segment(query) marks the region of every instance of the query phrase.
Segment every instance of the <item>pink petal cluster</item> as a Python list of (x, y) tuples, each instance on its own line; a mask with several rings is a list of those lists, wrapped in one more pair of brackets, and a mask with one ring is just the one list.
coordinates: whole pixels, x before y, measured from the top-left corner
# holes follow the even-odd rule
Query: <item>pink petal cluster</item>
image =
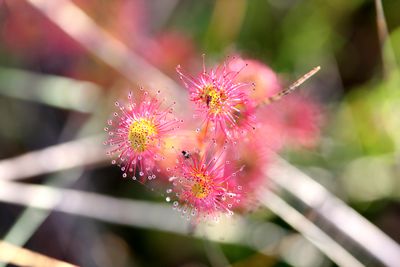
[(271, 134), (280, 137), (276, 141), (276, 147), (305, 148), (312, 148), (316, 146), (320, 135), (320, 127), (322, 120), (321, 116), (322, 110), (320, 106), (313, 100), (304, 96), (296, 95), (291, 95), (279, 102), (265, 108), (261, 111), (263, 115), (260, 119), (261, 119), (263, 131), (267, 131)]
[(252, 117), (250, 106), (251, 102), (247, 96), (252, 85), (248, 83), (238, 82), (236, 79), (241, 70), (232, 71), (229, 65), (231, 60), (207, 71), (203, 62), (203, 71), (195, 77), (185, 73), (179, 65), (177, 71), (186, 88), (189, 90), (190, 100), (196, 104), (198, 112), (203, 119), (207, 131), (210, 126), (214, 136), (222, 132), (226, 138), (231, 139), (236, 137), (238, 132), (241, 133), (252, 127), (250, 121)]
[(249, 97), (258, 107), (255, 115), (257, 118), (256, 126), (257, 130), (255, 135), (268, 136), (266, 142), (271, 150), (278, 151), (283, 147), (300, 148), (302, 147), (311, 148), (316, 145), (319, 138), (320, 133), (319, 129), (322, 122), (321, 117), (322, 109), (314, 100), (308, 97), (297, 94), (291, 95), (286, 97), (277, 103), (273, 103), (266, 107), (262, 107), (264, 100), (282, 91), (282, 86), (277, 74), (270, 68), (257, 60), (253, 60), (237, 58), (232, 65), (232, 69), (235, 70), (242, 68), (236, 79), (241, 82), (247, 83), (254, 82), (254, 89), (250, 92)]
[(229, 164), (226, 165), (227, 172), (234, 172), (239, 169), (243, 169), (239, 174), (231, 178), (231, 187), (236, 187), (240, 186), (242, 189), (242, 193), (237, 198), (241, 201), (236, 202), (235, 208), (244, 211), (248, 211), (256, 209), (258, 207), (259, 203), (256, 198), (257, 190), (264, 188), (268, 182), (264, 175), (265, 169), (268, 165), (271, 159), (271, 151), (268, 145), (265, 141), (266, 138), (258, 138), (254, 135), (242, 140), (235, 146), (228, 149), (226, 160)]
[(276, 73), (272, 69), (261, 62), (251, 59), (243, 59), (239, 57), (231, 63), (231, 70), (241, 70), (236, 80), (239, 82), (248, 83), (254, 83), (254, 88), (249, 93), (249, 98), (258, 104), (259, 104), (268, 97), (272, 96), (280, 91), (282, 86)]
[[(111, 147), (110, 154), (118, 156), (114, 163), (120, 164), (124, 177), (131, 175), (135, 180), (137, 171), (142, 182), (156, 178), (155, 172), (160, 172), (169, 178), (156, 181), (161, 185), (168, 186), (166, 200), (173, 203), (173, 207), (181, 212), (184, 217), (191, 220), (196, 224), (204, 220), (218, 220), (222, 214), (232, 215), (234, 211), (248, 211), (257, 207), (256, 193), (258, 189), (266, 185), (265, 170), (271, 160), (272, 152), (278, 152), (288, 144), (303, 147), (310, 147), (316, 144), (319, 136), (319, 121), (320, 108), (315, 102), (302, 96), (294, 95), (280, 99), (289, 92), (282, 91), (278, 77), (269, 67), (258, 61), (234, 58), (213, 68), (206, 69), (203, 62), (203, 71), (196, 76), (189, 75), (178, 65), (177, 71), (189, 93), (189, 100), (193, 102), (197, 109), (193, 117), (199, 126), (195, 131), (188, 129), (180, 129), (179, 120), (172, 116), (172, 107), (162, 108), (162, 102), (144, 92), (144, 98), (135, 104), (129, 94), (129, 104), (123, 105), (117, 102), (120, 112), (115, 114), (115, 120), (110, 120), (109, 140), (105, 143)], [(195, 124), (188, 123), (186, 128)]]
[[(127, 177), (128, 175), (132, 175), (132, 179), (137, 180), (136, 171), (138, 166), (139, 170), (139, 176), (142, 183), (146, 178), (150, 180), (156, 178), (156, 172), (154, 172), (155, 163), (164, 159), (161, 153), (165, 138), (174, 131), (179, 128), (179, 120), (172, 115), (172, 107), (162, 109), (161, 106), (163, 101), (159, 101), (156, 97), (149, 97), (148, 92), (144, 92), (142, 99), (138, 102), (133, 102), (132, 93), (128, 94), (128, 104), (122, 104), (116, 101), (115, 105), (119, 108), (119, 112), (114, 113), (115, 120), (108, 120), (108, 125), (105, 129), (108, 133), (109, 137), (105, 144), (112, 148), (107, 153), (112, 156), (117, 153), (117, 158), (112, 161), (113, 164), (118, 164), (123, 172), (123, 177)], [(161, 172), (158, 168), (157, 172)]]
[(228, 172), (226, 166), (227, 163), (224, 161), (225, 151), (219, 152), (214, 152), (212, 148), (208, 148), (204, 152), (196, 151), (192, 153), (188, 151), (183, 151), (182, 156), (179, 157), (178, 163), (175, 168), (176, 171), (174, 176), (170, 178), (174, 187), (172, 191), (179, 199), (173, 203), (174, 207), (180, 210), (189, 220), (191, 215), (198, 219), (209, 219), (218, 220), (220, 214), (233, 215), (232, 207), (240, 201), (240, 195), (241, 187), (231, 188), (232, 178), (236, 176), (238, 171), (232, 172)]

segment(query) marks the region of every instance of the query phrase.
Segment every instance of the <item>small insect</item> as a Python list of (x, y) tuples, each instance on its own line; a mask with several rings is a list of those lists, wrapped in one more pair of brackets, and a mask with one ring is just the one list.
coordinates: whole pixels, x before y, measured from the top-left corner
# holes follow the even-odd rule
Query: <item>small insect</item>
[(209, 95), (207, 95), (206, 98), (206, 102), (208, 109), (210, 104), (210, 103), (212, 99), (213, 98)]
[(185, 159), (189, 159), (191, 155), (190, 154), (188, 151), (182, 150), (182, 155), (183, 155)]

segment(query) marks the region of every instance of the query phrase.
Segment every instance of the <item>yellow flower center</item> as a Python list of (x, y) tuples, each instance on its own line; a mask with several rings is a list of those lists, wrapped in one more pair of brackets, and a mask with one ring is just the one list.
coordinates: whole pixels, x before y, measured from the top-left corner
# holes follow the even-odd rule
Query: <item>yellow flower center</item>
[(202, 92), (201, 98), (207, 105), (211, 112), (215, 114), (221, 112), (223, 107), (223, 105), (227, 97), (224, 91), (217, 88), (211, 85), (207, 85), (209, 86), (204, 87), (203, 94)]
[(131, 143), (131, 148), (137, 152), (144, 152), (152, 138), (157, 134), (157, 129), (153, 122), (147, 119), (142, 118), (140, 119), (135, 121), (130, 125), (129, 130), (128, 138)]
[(203, 199), (207, 197), (210, 194), (211, 190), (211, 185), (209, 180), (210, 178), (209, 177), (202, 174), (199, 174), (195, 176), (197, 177), (197, 178), (195, 183), (193, 184), (191, 189), (194, 196), (199, 199)]

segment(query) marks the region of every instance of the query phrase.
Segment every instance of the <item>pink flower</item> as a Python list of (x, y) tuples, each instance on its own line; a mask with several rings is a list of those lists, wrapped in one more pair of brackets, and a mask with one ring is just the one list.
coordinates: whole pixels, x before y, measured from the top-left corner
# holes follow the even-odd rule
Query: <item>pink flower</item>
[[(231, 69), (234, 70), (242, 69), (238, 75), (237, 82), (254, 83), (254, 90), (250, 90), (249, 98), (259, 104), (267, 98), (275, 94), (280, 91), (281, 87), (277, 74), (270, 68), (266, 65), (259, 61), (250, 59), (245, 59), (237, 58), (231, 65)], [(244, 69), (243, 66), (247, 66)]]
[(172, 134), (175, 129), (179, 128), (178, 120), (171, 114), (173, 110), (171, 107), (161, 110), (161, 105), (163, 101), (158, 100), (154, 97), (149, 97), (148, 93), (144, 92), (142, 101), (135, 103), (132, 98), (132, 93), (129, 93), (128, 98), (129, 101), (125, 106), (116, 101), (115, 105), (120, 108), (120, 113), (114, 112), (115, 120), (109, 120), (108, 124), (112, 129), (105, 128), (109, 135), (109, 137), (105, 144), (110, 146), (111, 150), (107, 154), (112, 155), (117, 154), (117, 159), (112, 160), (112, 163), (120, 165), (123, 172), (123, 177), (127, 177), (129, 172), (133, 175), (132, 179), (137, 180), (136, 173), (137, 169), (140, 171), (138, 176), (143, 177), (140, 181), (145, 181), (145, 174), (149, 180), (157, 178), (153, 171), (156, 162), (165, 159), (160, 153), (166, 136)]
[(246, 125), (251, 129), (251, 125), (245, 119), (249, 117), (240, 117), (243, 111), (242, 107), (247, 107), (248, 104), (247, 91), (252, 84), (236, 82), (235, 80), (241, 70), (231, 71), (229, 67), (230, 61), (208, 71), (205, 68), (203, 62), (203, 72), (195, 77), (184, 74), (180, 66), (177, 67), (177, 71), (186, 88), (189, 90), (191, 100), (197, 105), (198, 111), (204, 118), (206, 125), (205, 130), (212, 124), (212, 129), (216, 135), (220, 130), (229, 139), (235, 138), (235, 131), (241, 131), (238, 121), (242, 120), (241, 125)]
[(231, 180), (231, 187), (241, 186), (243, 193), (239, 195), (240, 203), (236, 204), (236, 209), (239, 209), (243, 211), (249, 211), (254, 209), (259, 206), (259, 202), (256, 196), (257, 191), (262, 187), (268, 186), (268, 180), (265, 174), (265, 169), (267, 168), (271, 158), (271, 151), (266, 140), (268, 137), (258, 134), (257, 128), (256, 134), (249, 135), (235, 146), (230, 147), (227, 152), (226, 164), (227, 171), (233, 171), (243, 167), (244, 166), (243, 170), (240, 175), (234, 176)]
[(202, 155), (199, 151), (195, 152), (184, 150), (175, 169), (176, 174), (170, 179), (173, 183), (175, 189), (171, 191), (177, 194), (178, 200), (173, 203), (174, 207), (181, 211), (189, 219), (193, 216), (198, 223), (202, 219), (211, 219), (218, 220), (220, 214), (233, 215), (232, 208), (235, 204), (237, 199), (239, 199), (241, 187), (232, 188), (230, 184), (232, 178), (236, 176), (238, 171), (234, 172), (227, 172), (226, 165), (222, 158), (225, 151), (221, 152), (217, 156), (209, 149)]
[(299, 148), (299, 147), (310, 148), (314, 147), (316, 145), (320, 135), (321, 117), (322, 109), (314, 100), (298, 95), (292, 95), (286, 97), (279, 102), (270, 105), (260, 110), (260, 114), (258, 117), (262, 118), (262, 127), (261, 131), (270, 132), (271, 135), (280, 137), (280, 143), (290, 147)]

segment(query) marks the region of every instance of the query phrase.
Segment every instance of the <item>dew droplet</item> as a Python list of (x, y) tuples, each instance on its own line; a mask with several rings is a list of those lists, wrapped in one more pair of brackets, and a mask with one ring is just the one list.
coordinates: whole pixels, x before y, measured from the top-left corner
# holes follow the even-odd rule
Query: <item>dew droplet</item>
[(170, 202), (171, 198), (170, 197), (166, 197), (166, 201), (169, 202)]

